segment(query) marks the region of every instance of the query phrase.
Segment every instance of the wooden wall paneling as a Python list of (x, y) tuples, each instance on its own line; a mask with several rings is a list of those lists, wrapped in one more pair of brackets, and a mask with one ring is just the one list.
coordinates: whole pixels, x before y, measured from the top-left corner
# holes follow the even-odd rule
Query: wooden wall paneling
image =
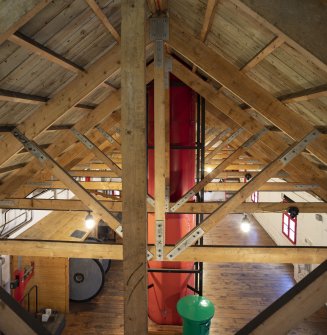
[[(34, 270), (34, 274), (27, 286), (26, 292), (34, 285), (38, 285), (38, 309), (47, 308), (51, 308), (63, 313), (69, 313), (69, 270), (68, 266), (69, 261), (68, 258), (48, 257), (27, 257), (22, 256), (22, 267), (29, 265), (33, 261), (35, 266)], [(12, 264), (12, 268), (14, 271), (17, 267), (17, 257), (13, 257)], [(33, 303), (31, 303), (31, 310), (33, 310)], [(33, 299), (33, 294), (31, 294), (31, 298)]]
[(121, 57), (122, 71), (121, 75), (122, 97), (122, 135), (123, 173), (123, 221), (124, 233), (123, 248), (124, 254), (123, 269), (124, 291), (124, 335), (141, 334), (146, 334), (148, 327), (147, 302), (147, 261), (146, 257), (147, 241), (147, 215), (146, 211), (147, 181), (146, 148), (146, 109), (145, 64), (145, 24), (146, 20), (145, 11), (145, 0), (123, 0), (121, 5), (122, 19), (121, 46), (122, 50)]

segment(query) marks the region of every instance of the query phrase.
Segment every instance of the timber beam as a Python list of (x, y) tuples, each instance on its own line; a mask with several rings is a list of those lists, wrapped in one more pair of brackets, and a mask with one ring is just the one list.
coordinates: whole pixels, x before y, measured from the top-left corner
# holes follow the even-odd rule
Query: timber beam
[[(175, 259), (179, 261), (194, 261), (214, 263), (228, 263), (232, 262), (239, 263), (284, 263), (317, 264), (321, 263), (327, 259), (327, 247), (278, 247), (274, 246), (270, 247), (234, 246), (192, 246)], [(54, 241), (24, 240), (13, 239), (9, 240), (0, 240), (0, 254), (5, 254), (15, 256), (55, 257), (89, 258), (123, 260), (123, 249), (122, 245), (116, 244), (105, 244), (101, 243)], [(173, 246), (166, 246), (164, 249), (165, 253), (169, 252)], [(155, 246), (148, 246), (151, 252), (155, 253)]]
[(99, 202), (69, 175), (63, 168), (35, 143), (31, 141), (23, 134), (16, 128), (12, 132), (13, 136), (24, 145), (27, 150), (37, 158), (39, 162), (43, 167), (48, 169), (70, 189), (85, 205), (105, 222), (120, 236), (122, 236), (122, 227), (119, 221)]
[(122, 151), (123, 167), (122, 176), (124, 193), (123, 200), (123, 223), (124, 229), (123, 252), (124, 256), (123, 265), (124, 311), (124, 335), (146, 334), (148, 330), (147, 267), (147, 165), (146, 158), (147, 154), (146, 121), (146, 86), (145, 65), (146, 61), (145, 48), (146, 36), (145, 32), (146, 16), (145, 0), (122, 0), (121, 5), (121, 83)]
[[(185, 57), (218, 82), (231, 92), (240, 98), (246, 103), (251, 106), (259, 113), (283, 131), (283, 132), (296, 141), (300, 140), (304, 133), (308, 133), (314, 129), (304, 118), (273, 97), (270, 93), (237, 69), (237, 68), (189, 33), (185, 28), (186, 26), (181, 24), (180, 20), (170, 19), (172, 35), (170, 35), (169, 46)], [(324, 163), (327, 163), (327, 137), (321, 133), (314, 142), (308, 146), (308, 150), (320, 160)]]
[[(11, 198), (9, 199), (0, 200), (0, 208), (5, 209), (19, 209), (42, 210), (65, 211), (89, 211), (88, 207), (79, 200), (69, 199), (71, 200), (34, 199), (36, 198), (28, 199)], [(249, 202), (247, 203), (243, 203), (236, 207), (231, 213), (269, 213), (286, 211), (291, 205), (299, 208), (300, 213), (327, 213), (327, 202), (297, 202), (293, 203), (275, 202), (269, 202), (255, 203)], [(177, 214), (181, 213), (188, 214), (209, 214), (223, 205), (223, 202), (210, 202), (198, 203), (190, 202), (182, 205), (174, 212)], [(122, 201), (116, 201), (102, 200), (101, 202), (106, 208), (112, 212), (122, 212)], [(147, 212), (149, 213), (154, 211), (153, 205), (149, 204), (147, 206)], [(174, 207), (175, 203), (170, 203), (170, 207)]]
[(263, 170), (246, 184), (233, 196), (220, 207), (204, 220), (201, 224), (194, 228), (179, 241), (177, 243), (167, 256), (168, 259), (173, 259), (201, 238), (203, 235), (214, 227), (229, 213), (240, 204), (256, 190), (272, 177), (271, 176), (280, 170), (286, 165), (295, 157), (306, 148), (308, 144), (315, 140), (319, 135), (319, 131), (314, 130), (301, 139), (303, 140), (296, 143), (286, 150), (278, 157), (274, 160)]
[(1, 9), (0, 32), (0, 45), (7, 39), (15, 32), (24, 25), (45, 7), (51, 0), (25, 0), (23, 6), (21, 0), (12, 0), (10, 1), (3, 1), (1, 4)]
[[(283, 191), (313, 191), (319, 187), (317, 184), (311, 184), (279, 182), (268, 182), (263, 184), (257, 189), (252, 191), (274, 191), (278, 192)], [(230, 182), (213, 182), (207, 183), (204, 187), (204, 191), (217, 192), (225, 192), (223, 191), (235, 192), (239, 191), (244, 185), (244, 183)], [(78, 183), (88, 190), (117, 190), (121, 191), (123, 189), (122, 182), (104, 182), (92, 181), (88, 182), (82, 181)], [(22, 186), (22, 190), (24, 187), (37, 189), (35, 188), (43, 189), (66, 189), (67, 187), (62, 181), (58, 180), (58, 181), (47, 180), (45, 181), (32, 181), (25, 184), (27, 185)], [(200, 184), (195, 188), (198, 189), (203, 184)], [(185, 195), (188, 200), (191, 195), (187, 194), (189, 195)]]
[[(219, 117), (223, 114), (231, 123), (227, 126), (232, 126), (236, 123), (252, 135), (262, 129), (263, 125), (255, 119), (246, 113), (235, 103), (220, 92), (217, 92), (214, 88), (199, 77), (176, 60), (173, 60), (173, 74), (189, 86), (196, 92), (204, 97), (207, 101), (207, 108), (209, 112), (216, 116), (218, 110)], [(308, 183), (318, 183), (323, 189), (327, 189), (326, 175), (321, 171), (311, 162), (303, 156), (297, 156), (284, 170), (295, 176), (295, 180), (304, 180)], [(260, 149), (261, 155), (270, 155), (267, 157), (275, 157), (287, 148), (287, 144), (281, 134), (269, 132), (265, 136), (264, 141), (260, 141)], [(327, 191), (316, 192), (323, 200), (327, 199)], [(308, 173), (303, 174), (303, 171), (308, 171)], [(244, 170), (250, 170), (246, 166)]]
[(327, 297), (327, 261), (325, 261), (310, 273), (303, 279), (273, 303), (264, 310), (235, 334), (238, 335), (244, 335), (251, 334), (255, 335), (276, 334), (286, 334), (297, 326), (302, 321), (309, 317), (314, 313), (325, 305)]

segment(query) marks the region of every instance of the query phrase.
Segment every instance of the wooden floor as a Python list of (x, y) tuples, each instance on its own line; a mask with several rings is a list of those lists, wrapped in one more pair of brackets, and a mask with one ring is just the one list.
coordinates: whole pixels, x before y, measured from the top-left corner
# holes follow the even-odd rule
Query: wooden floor
[[(292, 265), (252, 264), (204, 264), (204, 295), (214, 302), (216, 313), (212, 321), (211, 334), (228, 335), (233, 334), (265, 308), (294, 285)], [(122, 262), (112, 262), (112, 267), (107, 276), (103, 291), (92, 302), (71, 304), (71, 312), (67, 317), (67, 324), (64, 335), (83, 334), (92, 335), (99, 334), (114, 335), (123, 334), (123, 307)], [(231, 215), (210, 233), (205, 240), (205, 244), (273, 245), (272, 239), (253, 221), (251, 233), (247, 234), (243, 233), (239, 230), (239, 225), (242, 215)], [(289, 334), (296, 335), (327, 335), (327, 310), (325, 307)], [(163, 329), (158, 327), (150, 322), (151, 329)]]

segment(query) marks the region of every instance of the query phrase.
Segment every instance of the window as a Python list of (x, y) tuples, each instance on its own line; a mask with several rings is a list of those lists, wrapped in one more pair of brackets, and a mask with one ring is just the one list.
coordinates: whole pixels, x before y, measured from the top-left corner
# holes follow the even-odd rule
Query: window
[(296, 244), (296, 239), (297, 221), (297, 217), (293, 218), (287, 213), (285, 211), (282, 216), (282, 231), (283, 233), (288, 239), (291, 243)]
[(255, 192), (251, 194), (251, 199), (253, 203), (258, 203), (259, 201), (259, 193), (260, 192), (256, 191)]

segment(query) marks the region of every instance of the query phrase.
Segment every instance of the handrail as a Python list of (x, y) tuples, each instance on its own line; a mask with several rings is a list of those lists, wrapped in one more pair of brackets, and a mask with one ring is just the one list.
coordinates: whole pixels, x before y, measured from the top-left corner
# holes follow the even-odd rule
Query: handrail
[[(31, 330), (29, 333), (33, 332), (39, 335), (51, 335), (50, 331), (45, 328), (40, 321), (35, 318), (28, 313), (15, 299), (2, 288), (0, 286), (0, 303), (1, 309), (2, 325), (7, 329), (1, 330), (8, 334), (18, 334), (17, 330), (27, 329)], [(10, 318), (5, 319), (7, 315), (10, 315)], [(5, 320), (9, 320), (6, 324)]]
[[(273, 303), (264, 310), (253, 319), (236, 333), (235, 335), (246, 335), (250, 334), (256, 330), (260, 326), (276, 313), (282, 309), (286, 304), (291, 302), (294, 298), (307, 288), (327, 272), (327, 260), (326, 260), (294, 286)], [(325, 302), (322, 302), (321, 308)], [(327, 287), (327, 282), (325, 284)]]
[(22, 298), (19, 302), (22, 303), (25, 299), (27, 295), (28, 307), (27, 309), (29, 313), (30, 311), (30, 294), (35, 287), (35, 317), (38, 311), (38, 286), (36, 284), (32, 286), (28, 291)]

